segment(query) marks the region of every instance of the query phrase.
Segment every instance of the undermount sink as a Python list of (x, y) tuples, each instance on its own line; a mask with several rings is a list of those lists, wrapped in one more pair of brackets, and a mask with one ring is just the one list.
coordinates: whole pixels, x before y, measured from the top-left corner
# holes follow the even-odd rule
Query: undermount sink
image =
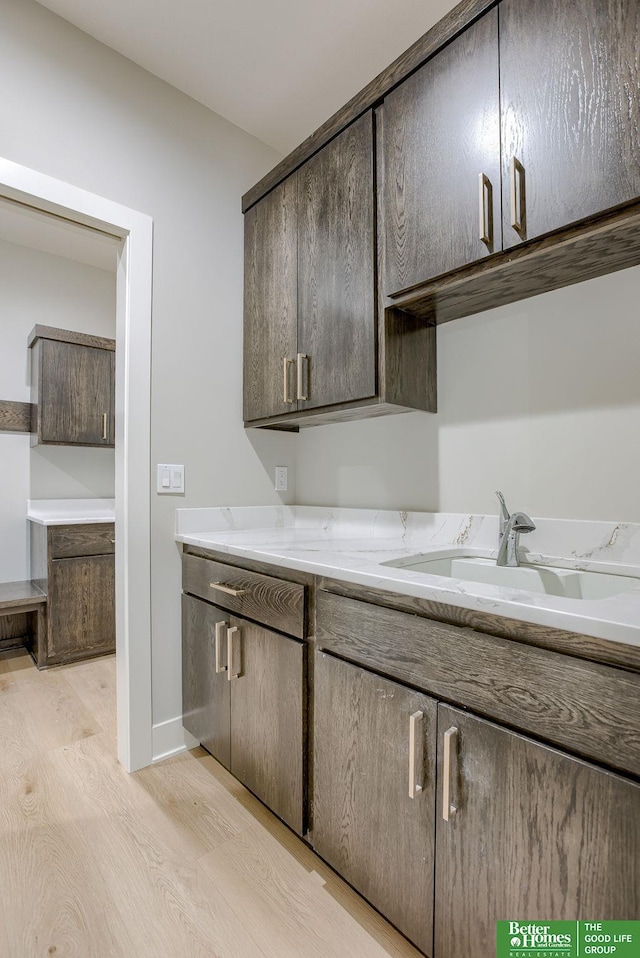
[(640, 578), (596, 571), (585, 571), (554, 567), (522, 564), (517, 567), (498, 566), (494, 559), (474, 555), (442, 554), (431, 557), (423, 554), (385, 562), (383, 565), (436, 576), (519, 589), (537, 593), (575, 599), (600, 599), (626, 592), (640, 586)]

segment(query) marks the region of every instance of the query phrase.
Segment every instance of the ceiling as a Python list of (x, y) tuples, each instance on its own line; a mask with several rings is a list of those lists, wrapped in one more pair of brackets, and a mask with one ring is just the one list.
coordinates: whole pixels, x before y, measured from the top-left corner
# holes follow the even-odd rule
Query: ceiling
[(117, 238), (101, 232), (4, 198), (0, 198), (0, 239), (18, 245), (63, 257), (115, 273), (120, 242)]
[(288, 153), (377, 75), (455, 5), (455, 0), (266, 0), (105, 0), (38, 0), (44, 6), (284, 154)]

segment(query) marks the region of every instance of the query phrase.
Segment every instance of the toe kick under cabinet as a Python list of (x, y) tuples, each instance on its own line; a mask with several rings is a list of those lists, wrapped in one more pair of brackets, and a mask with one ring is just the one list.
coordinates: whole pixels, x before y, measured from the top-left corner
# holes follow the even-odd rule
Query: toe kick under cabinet
[(32, 653), (39, 668), (75, 661), (115, 651), (115, 528), (113, 522), (46, 526), (31, 522), (31, 555), (32, 579), (47, 593), (47, 627)]
[(425, 953), (436, 958), (485, 958), (496, 953), (496, 920), (631, 920), (640, 918), (640, 678), (639, 674), (321, 591), (317, 595), (314, 719), (314, 793), (311, 838), (314, 849)]
[(182, 631), (183, 653), (183, 725), (223, 765), (299, 835), (306, 830), (305, 800), (306, 778), (306, 585), (217, 562), (201, 555), (185, 554), (183, 560)]

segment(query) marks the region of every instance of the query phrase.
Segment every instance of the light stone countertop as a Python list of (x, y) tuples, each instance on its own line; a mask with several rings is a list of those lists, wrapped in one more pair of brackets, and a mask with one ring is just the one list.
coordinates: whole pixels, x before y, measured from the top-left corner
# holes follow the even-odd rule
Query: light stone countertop
[(61, 499), (45, 500), (27, 500), (27, 520), (44, 525), (88, 524), (115, 522), (115, 499)]
[(520, 549), (529, 564), (541, 564), (639, 577), (638, 586), (627, 592), (601, 599), (574, 599), (432, 575), (380, 564), (392, 560), (464, 547), (465, 555), (497, 555), (498, 517), (466, 514), (421, 513), (293, 506), (176, 509), (175, 539), (179, 542), (227, 554), (379, 589), (640, 647), (640, 524), (597, 521), (561, 520), (534, 517), (537, 530), (520, 538)]

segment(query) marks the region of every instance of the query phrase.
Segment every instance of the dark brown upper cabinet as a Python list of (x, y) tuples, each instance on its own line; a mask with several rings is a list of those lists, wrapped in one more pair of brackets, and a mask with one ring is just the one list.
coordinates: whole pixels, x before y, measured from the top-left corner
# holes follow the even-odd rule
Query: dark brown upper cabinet
[(637, 153), (640, 134), (639, 67), (640, 4), (623, 0), (582, 0), (578, 3), (553, 3), (546, 0), (504, 0), (500, 5), (500, 70), (502, 141), (503, 241), (505, 249), (634, 200), (640, 195), (640, 164)]
[(386, 97), (379, 111), (378, 157), (379, 227), (383, 266), (383, 292), (387, 296), (483, 258), (501, 249), (498, 11), (493, 8)]
[(392, 296), (505, 249), (567, 227), (636, 199), (640, 193), (640, 165), (636, 156), (639, 131), (637, 35), (640, 31), (640, 6), (619, 0), (584, 0), (579, 5), (553, 4), (543, 0), (502, 0), (387, 96), (379, 112), (380, 122), (378, 175), (384, 296)]
[(298, 174), (299, 231), (298, 236), (298, 352), (302, 356), (297, 395), (301, 410), (372, 397), (376, 392), (375, 337), (373, 119), (370, 111), (353, 124), (302, 167)]
[(416, 408), (435, 411), (435, 335), (429, 324), (401, 315), (378, 316), (377, 305), (373, 112), (367, 112), (247, 211), (245, 220), (244, 423), (289, 428)]
[(297, 174), (294, 173), (245, 214), (244, 371), (244, 420), (248, 421), (289, 412), (292, 407), (294, 392), (293, 377), (297, 346), (297, 201)]
[(31, 395), (36, 414), (32, 416), (32, 440), (34, 444), (45, 444), (113, 447), (115, 442), (115, 340), (43, 326), (36, 326), (27, 341), (31, 349)]
[(346, 130), (245, 214), (244, 415), (245, 422), (355, 400), (376, 394), (375, 333), (373, 122), (370, 111)]
[[(248, 268), (246, 301), (245, 422), (250, 425), (289, 428), (413, 409), (436, 411), (434, 326), (640, 263), (640, 53), (640, 5), (626, 0), (578, 0), (574, 3), (554, 3), (549, 0), (464, 0), (244, 196), (249, 249), (267, 248), (265, 263), (282, 274), (283, 288)], [(278, 258), (294, 235), (271, 234), (268, 204), (279, 190), (288, 191), (287, 207), (295, 206), (296, 290)], [(268, 330), (259, 326), (275, 311), (277, 318)], [(295, 324), (295, 350), (288, 345)], [(293, 263), (293, 247), (285, 260)]]

